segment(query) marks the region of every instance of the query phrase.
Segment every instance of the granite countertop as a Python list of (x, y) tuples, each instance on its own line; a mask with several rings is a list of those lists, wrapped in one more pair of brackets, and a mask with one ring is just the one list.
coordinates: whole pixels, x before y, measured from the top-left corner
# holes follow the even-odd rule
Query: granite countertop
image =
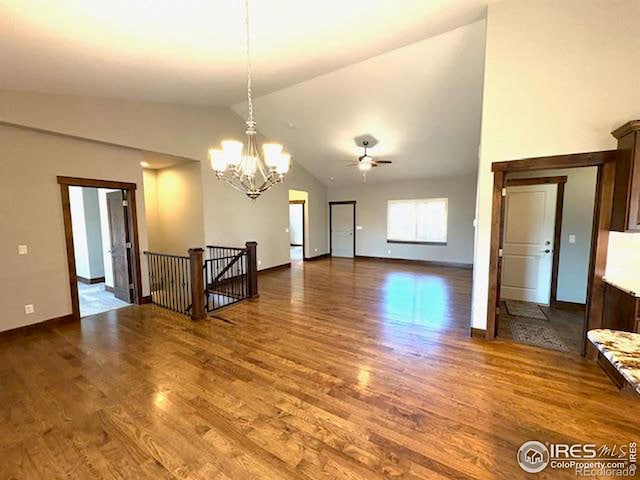
[(605, 276), (603, 278), (604, 282), (609, 284), (623, 291), (632, 296), (636, 297), (640, 297), (640, 278), (637, 279), (633, 278), (610, 278)]
[(596, 347), (611, 363), (640, 395), (640, 333), (635, 333), (605, 329), (596, 329), (589, 331), (587, 335), (589, 339)]

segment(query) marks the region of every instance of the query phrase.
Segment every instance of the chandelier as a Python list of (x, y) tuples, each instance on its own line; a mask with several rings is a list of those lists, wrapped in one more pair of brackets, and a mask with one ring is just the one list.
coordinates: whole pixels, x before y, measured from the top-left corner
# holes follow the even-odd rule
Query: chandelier
[(266, 143), (262, 145), (263, 156), (261, 157), (256, 138), (256, 123), (253, 116), (252, 87), (252, 77), (250, 39), (249, 0), (245, 0), (245, 26), (247, 78), (248, 117), (246, 121), (246, 143), (234, 140), (225, 140), (221, 142), (221, 149), (213, 148), (209, 150), (209, 161), (218, 179), (225, 182), (255, 201), (262, 193), (278, 183), (282, 182), (290, 167), (290, 155), (284, 152), (282, 145), (275, 143)]

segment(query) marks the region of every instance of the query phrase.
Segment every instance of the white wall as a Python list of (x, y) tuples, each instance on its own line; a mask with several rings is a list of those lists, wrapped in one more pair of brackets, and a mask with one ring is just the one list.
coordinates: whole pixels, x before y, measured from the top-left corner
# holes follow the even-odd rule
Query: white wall
[(87, 233), (85, 225), (84, 202), (82, 187), (70, 187), (69, 191), (70, 203), (70, 208), (72, 220), (72, 224), (74, 251), (74, 255), (76, 266), (76, 274), (87, 279), (91, 278), (87, 239)]
[(566, 0), (509, 0), (488, 5), (488, 10), (481, 148), (478, 183), (472, 322), (473, 327), (482, 329), (486, 327), (492, 183), (491, 163), (528, 157), (609, 149), (616, 148), (616, 142), (609, 132), (630, 119), (640, 117), (640, 89), (637, 82), (640, 77), (640, 36), (637, 29), (640, 24), (640, 2), (633, 0), (604, 1)]
[[(329, 201), (339, 201), (356, 200), (356, 225), (363, 228), (356, 231), (356, 255), (420, 260), (429, 260), (471, 264), (473, 256), (473, 217), (476, 179), (475, 175), (388, 182), (337, 188), (329, 188)], [(395, 244), (387, 244), (386, 239), (387, 215), (387, 201), (392, 200), (423, 198), (441, 198), (448, 197), (448, 240), (446, 246)]]
[(289, 204), (289, 221), (290, 243), (292, 245), (303, 245), (303, 222), (304, 204)]
[(102, 240), (101, 221), (99, 205), (98, 190), (94, 188), (83, 188), (84, 213), (87, 245), (89, 261), (90, 276), (86, 278), (96, 279), (104, 276), (104, 259), (102, 245)]
[[(0, 124), (0, 266), (0, 304), (2, 308), (0, 319), (0, 331), (34, 323), (72, 313), (60, 190), (56, 175), (134, 182), (138, 185), (137, 207), (139, 215), (138, 225), (141, 250), (147, 250), (147, 239), (140, 153), (134, 150), (77, 140)], [(148, 295), (148, 275), (143, 261), (143, 294)], [(17, 244), (27, 244), (29, 255), (17, 255)], [(24, 304), (34, 304), (35, 312), (29, 316), (24, 313)]]
[[(567, 176), (567, 181), (565, 185), (561, 231), (560, 253), (558, 271), (557, 300), (576, 303), (586, 303), (588, 276), (597, 176), (597, 167), (591, 167), (566, 169), (544, 170), (511, 174), (507, 178), (521, 178), (551, 176)], [(575, 243), (569, 243), (569, 235), (575, 235)]]

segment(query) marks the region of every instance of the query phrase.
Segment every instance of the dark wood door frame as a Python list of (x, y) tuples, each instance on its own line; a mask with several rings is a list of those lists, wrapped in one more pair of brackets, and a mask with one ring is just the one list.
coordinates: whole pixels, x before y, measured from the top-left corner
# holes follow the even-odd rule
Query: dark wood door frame
[(493, 163), (494, 182), (492, 196), (492, 206), (487, 319), (486, 339), (494, 339), (496, 335), (499, 310), (501, 267), (501, 260), (499, 253), (502, 247), (504, 212), (503, 189), (507, 186), (506, 173), (515, 172), (595, 166), (598, 168), (587, 293), (586, 319), (583, 334), (583, 353), (594, 359), (597, 357), (597, 351), (587, 343), (586, 330), (602, 327), (603, 321), (604, 285), (603, 277), (605, 272), (609, 233), (613, 203), (613, 189), (615, 177), (615, 163), (621, 154), (619, 150), (602, 151), (534, 158)]
[(353, 209), (353, 254), (355, 259), (356, 257), (356, 203), (355, 199), (350, 201), (330, 201), (329, 204), (329, 255), (332, 256), (332, 207), (335, 205), (352, 205)]
[(557, 194), (554, 224), (554, 240), (551, 281), (550, 298), (550, 303), (553, 305), (557, 303), (557, 291), (560, 251), (561, 245), (561, 235), (565, 185), (567, 182), (567, 176), (549, 176), (545, 177), (521, 178), (506, 179), (506, 186), (522, 186), (546, 184), (557, 184)]
[(115, 189), (123, 190), (127, 204), (125, 210), (127, 221), (127, 227), (130, 233), (132, 260), (131, 264), (133, 287), (133, 303), (138, 304), (143, 304), (140, 254), (137, 216), (136, 193), (137, 184), (133, 183), (104, 180), (58, 176), (57, 180), (60, 187), (61, 195), (66, 247), (72, 308), (72, 316), (74, 321), (80, 321), (79, 295), (77, 285), (77, 278), (73, 240), (71, 209), (69, 191), (69, 186)]
[(303, 260), (308, 260), (306, 253), (306, 246), (307, 242), (306, 235), (306, 229), (305, 225), (307, 217), (306, 208), (306, 200), (289, 200), (289, 205), (294, 205), (298, 204), (302, 206), (302, 240), (303, 256)]

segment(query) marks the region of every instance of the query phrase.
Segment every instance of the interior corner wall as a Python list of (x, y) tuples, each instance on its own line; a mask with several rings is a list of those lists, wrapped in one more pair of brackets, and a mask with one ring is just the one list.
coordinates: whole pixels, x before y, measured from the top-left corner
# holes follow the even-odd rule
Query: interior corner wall
[[(66, 315), (71, 313), (71, 302), (60, 189), (55, 176), (70, 176), (84, 178), (113, 180), (136, 183), (138, 190), (137, 202), (140, 251), (147, 250), (147, 237), (140, 151), (79, 140), (22, 128), (0, 125), (0, 225), (2, 233), (0, 237), (0, 301), (2, 312), (0, 319), (0, 331), (6, 330)], [(146, 262), (142, 261), (142, 293), (148, 296), (149, 290)], [(18, 244), (27, 244), (28, 255), (17, 255)], [(26, 304), (34, 304), (35, 313), (27, 315), (24, 308)], [(46, 161), (42, 156), (46, 151)]]
[(71, 186), (69, 189), (70, 209), (72, 221), (73, 240), (74, 248), (74, 255), (76, 267), (76, 274), (81, 277), (88, 279), (91, 277), (87, 238), (87, 233), (85, 225), (85, 217), (83, 191), (82, 187)]
[(486, 329), (493, 174), (490, 166), (494, 162), (541, 156), (612, 149), (616, 149), (616, 140), (609, 134), (613, 129), (631, 119), (640, 118), (640, 63), (638, 57), (640, 50), (640, 2), (633, 0), (619, 0), (614, 2), (575, 0), (536, 0), (509, 0), (490, 4), (488, 8), (481, 150), (478, 180), (477, 211), (474, 258), (472, 327)]
[[(557, 292), (556, 299), (560, 301), (583, 304), (586, 302), (593, 223), (597, 177), (597, 167), (585, 167), (581, 168), (545, 170), (529, 172), (520, 172), (516, 174), (510, 174), (508, 178), (524, 178), (554, 176), (567, 176), (567, 182), (564, 188), (563, 212), (561, 224), (561, 242), (554, 248), (560, 248), (558, 267)], [(570, 243), (569, 238), (572, 234), (575, 238), (575, 243)]]
[(218, 181), (215, 174), (206, 162), (202, 162), (202, 170), (205, 240), (207, 245), (234, 246), (242, 246), (248, 241), (257, 241), (258, 269), (264, 269), (289, 263), (290, 249), (289, 245), (288, 222), (289, 189), (303, 190), (309, 193), (308, 208), (308, 243), (307, 250), (311, 257), (328, 253), (327, 220), (327, 187), (297, 163), (293, 162), (292, 166), (283, 183), (275, 186), (264, 193), (254, 202), (225, 183)]
[(156, 170), (144, 168), (143, 171), (144, 197), (145, 203), (146, 221), (148, 233), (148, 239), (149, 251), (154, 252), (162, 252), (162, 236), (160, 230), (160, 223), (158, 209), (157, 176)]
[[(159, 252), (180, 255), (186, 255), (190, 247), (205, 247), (202, 184), (200, 162), (189, 162), (157, 170), (155, 174), (155, 200), (151, 200), (151, 193), (147, 194), (151, 203), (156, 205), (154, 226), (149, 240)], [(145, 174), (145, 183), (150, 179), (149, 174)]]
[[(473, 221), (476, 179), (475, 175), (361, 184), (329, 189), (329, 201), (356, 201), (356, 255), (386, 258), (396, 258), (414, 260), (427, 260), (471, 264), (473, 257)], [(387, 204), (389, 200), (396, 200), (426, 198), (444, 198), (448, 198), (448, 221), (447, 246), (399, 244), (388, 244), (386, 235), (387, 225)]]

